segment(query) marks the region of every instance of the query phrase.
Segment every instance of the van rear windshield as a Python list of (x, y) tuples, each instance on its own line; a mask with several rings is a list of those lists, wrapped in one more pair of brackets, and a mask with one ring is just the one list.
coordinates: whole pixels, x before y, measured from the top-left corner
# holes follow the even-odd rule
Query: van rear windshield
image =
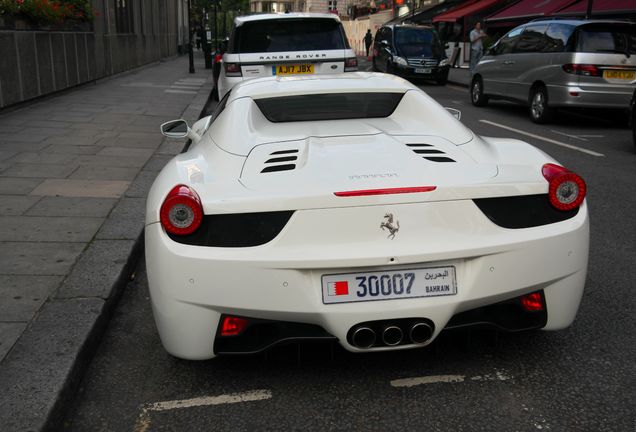
[(283, 122), (333, 120), (368, 118), (381, 118), (390, 116), (394, 111), (405, 93), (371, 93), (352, 93), (320, 94), (278, 97), (260, 99), (254, 100), (258, 107), (268, 120), (275, 123)]
[(346, 45), (341, 24), (333, 19), (308, 18), (296, 19), (289, 18), (281, 19), (250, 21), (236, 28), (234, 44), (231, 52), (238, 53), (254, 53), (344, 49)]
[(579, 31), (577, 45), (577, 52), (615, 53), (636, 54), (636, 25), (622, 24), (604, 24), (593, 24), (582, 26)]

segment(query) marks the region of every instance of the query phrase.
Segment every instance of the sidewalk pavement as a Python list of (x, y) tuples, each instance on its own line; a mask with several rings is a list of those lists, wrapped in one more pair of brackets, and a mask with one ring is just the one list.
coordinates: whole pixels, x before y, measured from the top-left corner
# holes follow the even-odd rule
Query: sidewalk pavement
[(10, 112), (0, 113), (0, 390), (0, 423), (2, 431), (59, 430), (64, 409), (73, 396), (104, 330), (109, 313), (135, 266), (141, 247), (146, 194), (159, 170), (184, 147), (184, 142), (165, 139), (158, 130), (161, 122), (183, 117), (191, 124), (199, 118), (212, 88), (211, 71), (204, 69), (203, 57), (196, 58), (196, 74), (188, 74), (188, 56), (173, 59), (59, 94)]
[[(452, 84), (461, 86), (465, 87), (469, 87), (471, 79), (470, 73), (468, 68), (451, 68), (449, 74), (449, 78), (448, 82)], [(358, 65), (360, 71), (372, 71), (372, 64), (367, 57), (363, 56), (358, 56)]]

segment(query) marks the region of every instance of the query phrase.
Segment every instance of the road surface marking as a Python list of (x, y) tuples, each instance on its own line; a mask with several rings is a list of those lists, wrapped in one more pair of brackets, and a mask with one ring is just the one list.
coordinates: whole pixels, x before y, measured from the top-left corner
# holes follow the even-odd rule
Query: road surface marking
[(470, 380), (471, 381), (505, 381), (513, 378), (509, 374), (503, 371), (494, 371), (496, 373), (470, 377), (468, 378), (463, 375), (438, 375), (417, 377), (398, 379), (390, 381), (390, 385), (394, 387), (410, 387), (427, 384), (440, 383), (459, 383)]
[(569, 134), (555, 130), (551, 130), (551, 132), (561, 135), (571, 138), (580, 140), (584, 141), (588, 141), (587, 139), (580, 136)]
[(587, 138), (604, 138), (604, 135), (579, 135), (580, 137)]
[(464, 87), (460, 87), (452, 85), (448, 85), (448, 84), (444, 87), (454, 90), (459, 91), (464, 93), (466, 92), (466, 88)]
[(150, 412), (159, 412), (185, 408), (220, 405), (271, 399), (272, 395), (270, 390), (254, 390), (246, 392), (213, 396), (209, 396), (178, 400), (167, 401), (152, 403), (144, 405), (138, 418), (134, 428), (134, 432), (146, 432), (151, 426)]
[(167, 89), (163, 91), (167, 93), (188, 94), (197, 94), (197, 92), (195, 91), (177, 90), (174, 90)]
[(514, 132), (523, 135), (540, 140), (560, 146), (594, 156), (599, 157), (604, 157), (605, 155), (597, 152), (573, 145), (554, 140), (549, 138), (545, 137), (521, 130), (487, 120), (481, 119), (480, 122), (494, 126)]

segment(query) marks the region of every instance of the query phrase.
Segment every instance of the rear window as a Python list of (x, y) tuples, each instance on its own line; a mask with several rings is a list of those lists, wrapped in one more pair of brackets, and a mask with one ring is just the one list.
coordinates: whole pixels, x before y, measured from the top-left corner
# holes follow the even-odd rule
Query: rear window
[(581, 27), (578, 34), (577, 47), (577, 52), (616, 53), (621, 53), (636, 54), (636, 26), (632, 25), (610, 24), (594, 24)]
[(283, 122), (333, 120), (368, 118), (381, 118), (390, 116), (394, 111), (405, 93), (339, 93), (337, 94), (322, 94), (291, 96), (257, 99), (255, 102), (263, 114), (269, 121), (274, 123)]
[(428, 57), (441, 55), (441, 45), (437, 33), (430, 29), (406, 28), (395, 27), (395, 44), (398, 50), (403, 56), (412, 57), (426, 56)]
[(287, 52), (292, 51), (325, 50), (345, 49), (346, 44), (341, 24), (334, 19), (306, 18), (296, 19), (288, 18), (245, 22), (242, 26), (236, 28), (232, 52), (239, 53)]

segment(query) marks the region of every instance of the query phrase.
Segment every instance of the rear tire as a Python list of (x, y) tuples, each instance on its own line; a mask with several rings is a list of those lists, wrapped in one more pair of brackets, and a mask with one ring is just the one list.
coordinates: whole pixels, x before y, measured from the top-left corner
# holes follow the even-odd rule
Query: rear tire
[(470, 89), (470, 93), (471, 101), (474, 106), (481, 107), (488, 105), (489, 97), (484, 94), (483, 80), (480, 77), (475, 77), (472, 81)]
[(548, 96), (547, 89), (543, 86), (538, 86), (531, 90), (530, 99), (530, 114), (532, 121), (538, 124), (543, 124), (548, 123), (553, 120), (556, 111), (548, 105)]

